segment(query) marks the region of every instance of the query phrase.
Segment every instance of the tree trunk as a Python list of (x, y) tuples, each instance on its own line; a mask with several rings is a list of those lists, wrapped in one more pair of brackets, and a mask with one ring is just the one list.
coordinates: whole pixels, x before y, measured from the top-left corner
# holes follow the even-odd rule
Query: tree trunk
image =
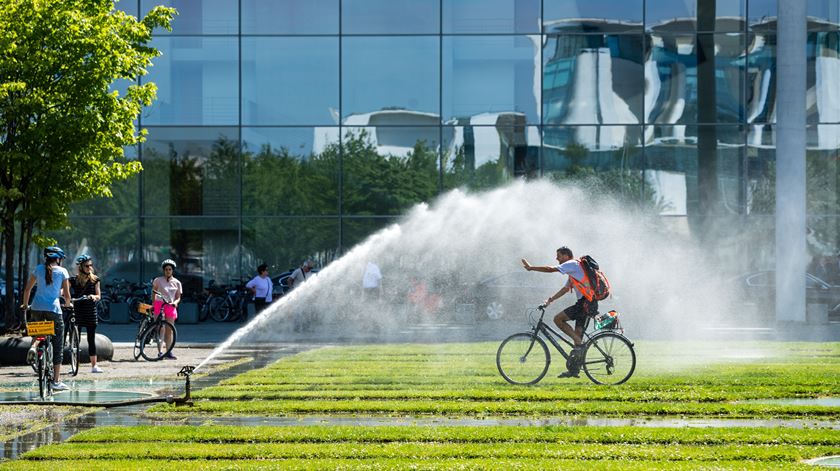
[(6, 330), (15, 327), (16, 311), (14, 291), (14, 260), (15, 230), (14, 217), (15, 211), (7, 204), (2, 223), (4, 232), (4, 251), (5, 273), (5, 281), (7, 289), (7, 294), (4, 300), (5, 314), (4, 318)]

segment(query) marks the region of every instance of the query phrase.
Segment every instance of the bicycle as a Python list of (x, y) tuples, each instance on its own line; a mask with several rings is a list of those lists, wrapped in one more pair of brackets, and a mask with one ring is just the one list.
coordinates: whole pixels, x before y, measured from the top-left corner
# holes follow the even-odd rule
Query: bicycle
[(210, 317), (217, 322), (222, 322), (240, 320), (244, 320), (247, 307), (248, 295), (250, 292), (244, 288), (244, 285), (239, 285), (233, 288), (227, 289), (225, 296), (215, 296), (209, 300)]
[[(70, 375), (74, 377), (77, 376), (79, 369), (80, 331), (76, 323), (74, 306), (72, 305), (62, 306), (63, 316), (65, 320), (66, 344), (68, 346), (70, 355)], [(72, 304), (82, 300), (90, 299), (88, 295), (85, 295), (78, 298), (71, 299)]]
[[(496, 357), (497, 368), (502, 377), (511, 384), (524, 385), (533, 385), (540, 381), (547, 373), (552, 358), (543, 336), (566, 360), (566, 365), (570, 370), (580, 367), (591, 381), (597, 384), (617, 385), (626, 382), (635, 371), (636, 357), (632, 342), (624, 336), (616, 317), (611, 328), (595, 331), (590, 335), (587, 331), (591, 317), (587, 317), (584, 326), (584, 343), (582, 357), (578, 359), (565, 352), (561, 342), (573, 348), (573, 343), (544, 322), (545, 305), (529, 310), (528, 314), (531, 331), (516, 333), (503, 340), (499, 347)], [(538, 319), (534, 319), (534, 314), (538, 309), (540, 314)]]
[(33, 365), (38, 377), (39, 395), (43, 401), (52, 395), (52, 384), (54, 380), (54, 353), (51, 338), (55, 333), (55, 325), (54, 321), (28, 321), (30, 311), (27, 306), (24, 310), (24, 319), (26, 319), (26, 325), (27, 335), (33, 337), (33, 344), (36, 352)]
[[(173, 324), (166, 320), (163, 312), (165, 305), (172, 305), (164, 300), (164, 305), (158, 315), (152, 314), (152, 305), (140, 303), (138, 307), (138, 312), (143, 315), (138, 330), (135, 340), (133, 352), (134, 358), (137, 361), (141, 356), (148, 361), (156, 361), (160, 360), (171, 352), (176, 342), (177, 332)], [(171, 332), (172, 341), (168, 344), (165, 343), (166, 334)], [(148, 351), (150, 346), (154, 347), (156, 351)], [(163, 299), (162, 295), (156, 291), (153, 292)]]

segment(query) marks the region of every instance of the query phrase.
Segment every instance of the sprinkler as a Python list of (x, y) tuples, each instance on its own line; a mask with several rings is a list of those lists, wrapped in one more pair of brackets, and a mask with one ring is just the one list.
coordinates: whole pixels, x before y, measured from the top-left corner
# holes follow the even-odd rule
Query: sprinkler
[(196, 367), (189, 365), (185, 365), (176, 376), (185, 376), (185, 394), (183, 398), (175, 398), (173, 401), (174, 404), (179, 405), (188, 405), (192, 406), (193, 404), (191, 400), (191, 385), (190, 378), (192, 374)]

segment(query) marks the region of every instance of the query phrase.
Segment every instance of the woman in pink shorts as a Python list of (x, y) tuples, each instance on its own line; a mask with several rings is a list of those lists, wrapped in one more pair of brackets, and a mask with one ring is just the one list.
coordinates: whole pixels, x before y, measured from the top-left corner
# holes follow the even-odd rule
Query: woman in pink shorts
[[(172, 259), (166, 259), (161, 264), (163, 275), (154, 279), (153, 284), (154, 297), (153, 306), (153, 311), (155, 315), (159, 315), (162, 307), (164, 318), (174, 324), (177, 318), (177, 307), (180, 302), (183, 291), (181, 283), (178, 279), (174, 277), (174, 271), (176, 264)], [(166, 345), (170, 345), (173, 339), (171, 330), (167, 330), (164, 334)], [(165, 359), (174, 360), (176, 358), (171, 351), (162, 358)]]

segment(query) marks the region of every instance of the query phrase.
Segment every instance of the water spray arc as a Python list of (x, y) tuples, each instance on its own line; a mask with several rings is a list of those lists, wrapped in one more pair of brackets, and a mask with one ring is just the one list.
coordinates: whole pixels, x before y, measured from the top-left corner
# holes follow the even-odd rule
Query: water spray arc
[[(637, 212), (609, 199), (593, 199), (591, 194), (573, 186), (561, 187), (547, 181), (519, 182), (484, 193), (469, 193), (459, 190), (450, 191), (429, 204), (419, 204), (392, 226), (385, 227), (321, 270), (319, 274), (271, 306), (233, 334), (196, 367), (197, 371), (230, 346), (297, 341), (312, 333), (293, 331), (296, 319), (313, 319), (315, 334), (330, 330), (335, 336), (390, 341), (389, 333), (405, 330), (407, 316), (443, 322), (455, 312), (455, 305), (482, 300), (466, 300), (476, 283), (489, 276), (523, 271), (518, 261), (524, 257), (541, 264), (552, 264), (555, 249), (562, 244), (574, 248), (576, 255), (593, 254), (610, 275), (615, 297), (601, 304), (602, 313), (615, 308), (625, 316), (629, 333), (637, 337), (634, 326), (648, 334), (667, 338), (691, 332), (687, 324), (697, 320), (712, 322), (713, 315), (725, 316), (732, 305), (708, 256), (684, 236), (664, 230), (656, 214)], [(384, 296), (375, 300), (363, 299), (361, 277), (368, 262), (376, 262), (383, 275)], [(421, 285), (430, 295), (421, 303), (415, 302), (412, 290)], [(552, 292), (546, 292), (536, 299), (522, 299), (522, 303), (536, 306)], [(564, 276), (557, 274), (556, 290), (566, 281)], [(477, 313), (476, 323), (491, 322)], [(527, 278), (531, 273), (516, 274)]]

